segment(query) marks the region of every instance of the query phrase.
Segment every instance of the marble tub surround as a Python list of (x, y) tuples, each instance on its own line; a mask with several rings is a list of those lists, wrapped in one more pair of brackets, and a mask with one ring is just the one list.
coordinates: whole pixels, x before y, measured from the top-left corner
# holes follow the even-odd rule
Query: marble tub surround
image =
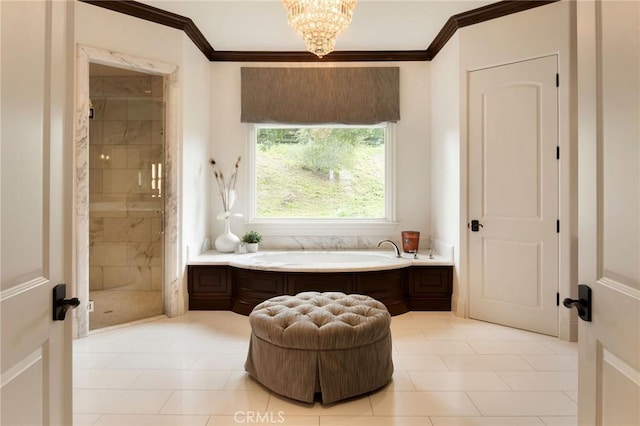
[[(268, 236), (261, 244), (261, 249), (272, 250), (375, 250), (378, 242), (385, 239), (392, 239), (401, 248), (401, 239), (399, 234), (396, 236), (292, 236)], [(433, 239), (433, 254), (447, 259), (453, 261), (453, 246), (445, 242)], [(419, 255), (428, 253), (429, 238), (423, 237), (420, 242)]]
[(154, 75), (110, 75), (109, 68), (93, 66), (90, 72), (90, 97), (94, 110), (94, 118), (90, 121), (89, 146), (89, 296), (94, 302), (95, 310), (90, 315), (90, 330), (113, 325), (163, 313), (162, 285), (163, 267), (163, 247), (162, 220), (164, 208), (160, 170), (164, 164), (163, 77)]
[[(331, 271), (341, 272), (394, 269), (412, 266), (450, 266), (454, 264), (447, 258), (437, 255), (430, 259), (428, 255), (419, 253), (416, 260), (412, 254), (403, 253), (401, 259), (395, 258), (393, 251), (379, 250), (311, 250), (305, 251), (297, 250), (262, 250), (257, 253), (221, 253), (214, 250), (210, 250), (190, 260), (188, 265), (226, 265), (246, 269), (280, 271), (326, 272)], [(311, 255), (306, 262), (300, 255)], [(286, 260), (287, 256), (291, 257), (290, 261)], [(274, 257), (270, 259), (271, 254), (279, 257)], [(340, 262), (335, 260), (344, 257)]]

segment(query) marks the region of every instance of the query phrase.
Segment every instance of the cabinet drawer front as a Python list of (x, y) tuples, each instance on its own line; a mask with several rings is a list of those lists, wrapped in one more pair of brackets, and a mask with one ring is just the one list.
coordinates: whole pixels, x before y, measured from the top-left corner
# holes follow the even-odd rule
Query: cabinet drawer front
[(209, 266), (205, 267), (190, 266), (189, 269), (189, 291), (194, 294), (201, 293), (230, 294), (231, 290), (228, 277), (229, 272), (227, 267), (213, 267)]
[(353, 286), (353, 278), (352, 274), (316, 273), (300, 273), (302, 274), (289, 273), (287, 276), (287, 293), (293, 295), (298, 293), (307, 291), (330, 292), (334, 291), (336, 292), (351, 293)]
[(412, 288), (412, 292), (416, 294), (451, 294), (452, 288), (452, 267), (426, 267), (424, 268), (415, 268), (413, 271)]
[(396, 295), (403, 295), (405, 286), (404, 285), (406, 278), (406, 273), (404, 269), (400, 269), (396, 270), (372, 272), (359, 274), (356, 278), (356, 291), (361, 294), (369, 295), (375, 298), (378, 295), (385, 295), (389, 296)]
[(234, 290), (241, 294), (247, 294), (253, 297), (266, 299), (275, 296), (283, 294), (284, 288), (284, 280), (281, 273), (277, 273), (258, 271), (235, 270), (234, 281)]

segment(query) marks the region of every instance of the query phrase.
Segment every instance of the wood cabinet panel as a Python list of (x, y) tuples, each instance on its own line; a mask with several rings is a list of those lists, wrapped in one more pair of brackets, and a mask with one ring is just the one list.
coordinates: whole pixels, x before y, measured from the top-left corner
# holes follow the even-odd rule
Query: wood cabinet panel
[(231, 306), (231, 289), (230, 268), (226, 266), (206, 265), (193, 265), (188, 267), (189, 310), (228, 310)]
[(301, 292), (310, 291), (328, 292), (333, 291), (348, 293), (353, 293), (353, 274), (349, 273), (287, 273), (287, 294), (296, 294)]
[(413, 267), (410, 269), (409, 286), (409, 294), (410, 306), (412, 310), (451, 310), (451, 304), (453, 269), (453, 266), (430, 266), (428, 267)]
[(231, 310), (237, 313), (248, 315), (255, 306), (263, 301), (276, 296), (284, 294), (284, 286), (285, 278), (283, 274), (278, 272), (259, 271), (240, 269), (234, 268), (232, 274), (233, 281), (232, 296), (232, 306)]
[(188, 267), (189, 299), (189, 308), (193, 310), (204, 309), (229, 309), (235, 312), (248, 315), (257, 304), (272, 297), (285, 294), (295, 294), (305, 291), (338, 291), (346, 293), (356, 293), (368, 295), (384, 303), (393, 316), (412, 310), (451, 310), (452, 266), (429, 266), (411, 267), (392, 270), (339, 273), (323, 273), (319, 272), (305, 273), (260, 271), (215, 265), (194, 265)]

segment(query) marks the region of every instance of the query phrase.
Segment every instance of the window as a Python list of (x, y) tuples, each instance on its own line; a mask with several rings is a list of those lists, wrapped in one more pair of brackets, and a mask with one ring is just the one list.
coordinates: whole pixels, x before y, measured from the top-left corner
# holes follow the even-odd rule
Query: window
[(253, 220), (257, 222), (298, 221), (302, 223), (312, 221), (327, 223), (388, 223), (393, 220), (392, 187), (393, 154), (390, 124), (371, 126), (297, 126), (255, 125), (254, 139), (252, 145), (254, 163), (253, 192)]

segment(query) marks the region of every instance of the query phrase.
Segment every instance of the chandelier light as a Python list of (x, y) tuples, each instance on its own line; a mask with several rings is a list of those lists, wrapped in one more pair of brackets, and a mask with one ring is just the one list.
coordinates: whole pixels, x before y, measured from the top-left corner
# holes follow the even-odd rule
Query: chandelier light
[(282, 0), (287, 13), (288, 24), (305, 40), (307, 50), (321, 58), (334, 50), (336, 37), (350, 25), (357, 0)]

